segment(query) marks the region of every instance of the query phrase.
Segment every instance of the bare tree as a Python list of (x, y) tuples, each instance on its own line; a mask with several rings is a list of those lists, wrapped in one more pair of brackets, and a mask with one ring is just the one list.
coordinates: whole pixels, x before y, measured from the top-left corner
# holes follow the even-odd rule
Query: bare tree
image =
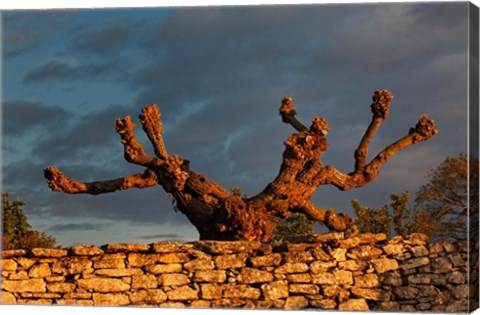
[(280, 112), (283, 122), (291, 125), (297, 132), (291, 135), (284, 143), (283, 161), (278, 175), (261, 193), (249, 198), (243, 198), (232, 193), (218, 184), (209, 180), (203, 175), (189, 169), (189, 161), (176, 155), (169, 155), (163, 141), (160, 111), (155, 104), (142, 109), (142, 113), (139, 117), (143, 128), (154, 148), (155, 157), (146, 153), (143, 146), (137, 139), (134, 133), (135, 125), (129, 116), (117, 120), (115, 128), (119, 135), (124, 146), (124, 156), (127, 161), (145, 167), (144, 173), (140, 173), (113, 180), (87, 183), (75, 181), (67, 177), (55, 167), (49, 167), (44, 170), (50, 189), (71, 194), (85, 193), (95, 195), (133, 188), (144, 188), (160, 184), (167, 194), (174, 198), (179, 209), (197, 229), (202, 240), (247, 240), (268, 241), (272, 235), (275, 217), (288, 218), (295, 212), (304, 213), (310, 219), (322, 222), (330, 229), (340, 231), (346, 230), (352, 227), (353, 222), (347, 215), (335, 213), (333, 209), (322, 209), (313, 204), (310, 199), (320, 185), (333, 185), (343, 191), (364, 186), (376, 178), (382, 165), (388, 161), (395, 153), (415, 143), (426, 140), (438, 132), (434, 122), (423, 114), (415, 127), (410, 129), (407, 135), (384, 149), (367, 164), (368, 147), (372, 138), (382, 123), (389, 116), (389, 105), (394, 96), (387, 90), (377, 90), (374, 94), (371, 106), (373, 117), (354, 155), (355, 163), (352, 173), (344, 173), (329, 165), (324, 166), (321, 161), (322, 154), (329, 148), (325, 137), (329, 130), (328, 122), (323, 118), (315, 117), (310, 128), (304, 125), (295, 118), (296, 112), (291, 98), (285, 96), (280, 107)]

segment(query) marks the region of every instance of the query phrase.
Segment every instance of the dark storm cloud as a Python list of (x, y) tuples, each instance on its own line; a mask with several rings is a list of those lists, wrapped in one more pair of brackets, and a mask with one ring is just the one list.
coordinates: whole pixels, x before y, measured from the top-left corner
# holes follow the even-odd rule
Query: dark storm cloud
[(13, 101), (7, 101), (3, 103), (3, 114), (5, 119), (4, 122), (3, 131), (6, 136), (19, 136), (37, 127), (43, 127), (47, 129), (65, 124), (69, 116), (69, 112), (59, 106), (51, 105), (47, 105), (37, 102), (33, 102), (21, 100), (15, 100)]
[(102, 229), (105, 226), (102, 224), (82, 223), (80, 224), (57, 224), (52, 226), (48, 228), (48, 231), (56, 232), (75, 231), (94, 231)]
[(111, 74), (118, 69), (118, 61), (111, 61), (103, 63), (99, 63), (91, 62), (87, 63), (79, 62), (73, 62), (69, 60), (63, 60), (52, 60), (40, 65), (26, 73), (23, 80), (25, 84), (38, 83), (43, 83), (51, 81), (72, 81), (90, 78), (97, 78), (106, 75)]

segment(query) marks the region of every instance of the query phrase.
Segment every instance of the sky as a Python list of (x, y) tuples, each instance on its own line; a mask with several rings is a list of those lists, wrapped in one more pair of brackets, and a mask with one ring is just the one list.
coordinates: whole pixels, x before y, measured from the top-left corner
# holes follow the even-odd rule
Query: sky
[[(2, 11), (3, 68), (2, 131), (2, 190), (26, 202), (24, 209), (33, 228), (54, 236), (60, 245), (121, 243), (165, 241), (190, 241), (198, 239), (198, 233), (183, 215), (173, 210), (172, 201), (159, 186), (140, 190), (136, 189), (97, 196), (64, 194), (50, 191), (43, 176), (44, 167), (55, 165), (68, 176), (80, 181), (112, 179), (144, 171), (124, 160), (122, 144), (113, 128), (116, 118), (131, 115), (136, 123), (142, 107), (156, 102), (161, 110), (167, 150), (191, 161), (191, 168), (229, 189), (239, 185), (248, 196), (258, 194), (278, 173), (285, 141), (295, 130), (282, 122), (277, 110), (285, 95), (293, 98), (300, 119), (308, 126), (315, 115), (329, 120), (330, 131), (327, 137), (330, 147), (321, 160), (345, 172), (353, 171), (353, 154), (371, 119), (371, 97), (376, 89), (388, 89), (394, 94), (389, 117), (380, 128), (370, 146), (370, 158), (388, 145), (407, 134), (424, 112), (435, 120), (439, 133), (428, 141), (411, 146), (397, 154), (383, 167), (377, 180), (364, 187), (345, 192), (326, 186), (319, 187), (313, 199), (317, 206), (351, 214), (350, 200), (357, 199), (363, 204), (374, 207), (389, 203), (389, 195), (409, 190), (412, 194), (427, 181), (426, 175), (448, 156), (454, 156), (467, 150), (468, 3), (421, 3), (290, 5), (140, 9)], [(140, 127), (135, 133), (152, 155), (151, 146)]]

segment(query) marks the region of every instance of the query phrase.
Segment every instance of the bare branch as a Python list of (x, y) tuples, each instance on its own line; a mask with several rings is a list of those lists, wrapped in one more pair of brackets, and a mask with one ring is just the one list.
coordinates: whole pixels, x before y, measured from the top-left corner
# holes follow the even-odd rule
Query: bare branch
[(295, 118), (296, 113), (295, 108), (290, 97), (286, 97), (282, 100), (282, 104), (279, 110), (282, 117), (283, 122), (291, 124), (296, 130), (300, 132), (304, 131), (308, 131), (308, 128), (305, 126)]
[(388, 117), (389, 113), (389, 105), (392, 99), (393, 99), (393, 95), (389, 91), (385, 90), (376, 90), (373, 97), (372, 96), (373, 102), (371, 105), (371, 109), (373, 116), (371, 121), (354, 155), (355, 157), (355, 170), (357, 171), (362, 170), (365, 164), (368, 154), (368, 147), (371, 140), (383, 121)]
[(142, 109), (142, 115), (139, 116), (143, 127), (143, 129), (146, 133), (154, 148), (155, 153), (157, 157), (166, 160), (168, 157), (167, 151), (163, 140), (162, 131), (162, 127), (161, 114), (159, 110), (157, 105), (153, 104), (149, 106)]
[(133, 131), (136, 125), (132, 122), (130, 116), (127, 116), (123, 119), (117, 118), (115, 129), (121, 137), (121, 141), (124, 146), (124, 156), (127, 161), (136, 164), (148, 167), (152, 165), (154, 161), (154, 158), (147, 154), (144, 149), (143, 145), (138, 141)]
[(121, 178), (104, 181), (97, 181), (89, 183), (78, 182), (67, 177), (55, 167), (50, 166), (44, 170), (44, 175), (48, 182), (49, 187), (54, 191), (59, 191), (70, 194), (78, 194), (82, 193), (95, 195), (129, 189), (134, 187), (139, 188), (144, 188), (153, 186), (157, 184), (157, 178), (154, 172), (148, 169), (143, 174), (139, 173)]

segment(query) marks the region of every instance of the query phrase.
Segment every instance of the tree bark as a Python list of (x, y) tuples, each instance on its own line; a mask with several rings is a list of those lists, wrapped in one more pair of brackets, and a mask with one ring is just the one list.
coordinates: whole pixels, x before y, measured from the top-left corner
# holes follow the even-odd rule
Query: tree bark
[(321, 161), (322, 154), (329, 148), (325, 137), (329, 130), (328, 122), (323, 118), (315, 117), (310, 128), (304, 125), (295, 118), (296, 112), (291, 98), (284, 98), (280, 110), (282, 121), (292, 126), (297, 132), (291, 135), (284, 143), (283, 161), (278, 175), (262, 192), (250, 198), (242, 198), (233, 194), (216, 183), (189, 169), (189, 161), (175, 155), (168, 155), (163, 139), (160, 112), (155, 104), (142, 109), (140, 121), (154, 149), (155, 156), (148, 155), (134, 133), (135, 124), (131, 120), (130, 116), (117, 120), (115, 128), (124, 146), (124, 156), (128, 162), (140, 165), (146, 168), (144, 174), (136, 174), (113, 180), (84, 183), (72, 180), (53, 167), (45, 168), (44, 173), (52, 190), (73, 194), (83, 193), (96, 195), (135, 187), (142, 188), (161, 185), (167, 194), (175, 199), (177, 207), (197, 229), (202, 240), (250, 240), (267, 241), (271, 238), (276, 217), (287, 218), (295, 212), (305, 213), (310, 219), (322, 222), (332, 230), (343, 231), (353, 228), (353, 221), (348, 215), (335, 213), (333, 209), (323, 209), (316, 206), (310, 201), (313, 194), (320, 185), (333, 185), (341, 190), (347, 190), (363, 186), (376, 178), (382, 165), (386, 163), (395, 153), (415, 143), (426, 140), (437, 133), (434, 122), (423, 114), (416, 126), (409, 131), (408, 135), (393, 143), (366, 164), (369, 143), (380, 126), (388, 116), (390, 103), (393, 97), (390, 92), (383, 90), (376, 90), (371, 107), (373, 117), (354, 155), (354, 171), (347, 174), (340, 172), (332, 166), (324, 166)]

